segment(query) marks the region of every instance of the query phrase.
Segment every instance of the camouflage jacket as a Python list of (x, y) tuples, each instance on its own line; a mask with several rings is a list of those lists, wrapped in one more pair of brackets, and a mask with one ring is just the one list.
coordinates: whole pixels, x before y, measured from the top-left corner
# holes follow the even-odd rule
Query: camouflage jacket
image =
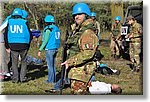
[[(92, 19), (88, 19), (81, 24), (82, 25), (77, 26), (75, 32), (67, 41), (67, 45), (71, 46), (69, 47), (69, 57), (67, 61), (69, 65), (70, 67), (71, 65), (71, 69), (68, 75), (69, 75), (70, 78), (75, 79), (81, 80), (83, 79), (83, 81), (87, 81), (88, 78), (88, 77), (86, 77), (85, 73), (89, 76), (93, 73), (92, 72), (94, 69), (87, 68), (87, 66), (92, 65), (93, 63), (91, 59), (92, 59), (95, 52), (97, 48), (98, 39), (95, 33), (94, 34), (93, 21)], [(79, 73), (81, 74), (82, 72), (87, 79), (83, 78), (82, 75), (80, 77)], [(92, 68), (94, 68), (93, 66)], [(88, 71), (89, 70), (91, 71)]]
[(141, 41), (142, 36), (143, 34), (142, 25), (138, 23), (135, 21), (132, 25), (130, 30), (130, 34), (134, 37), (131, 38), (131, 41), (135, 43), (135, 42), (140, 43)]
[(112, 31), (114, 37), (116, 38), (120, 38), (121, 34), (121, 24), (120, 22), (117, 26), (116, 22), (115, 24), (113, 24), (112, 28), (111, 32)]

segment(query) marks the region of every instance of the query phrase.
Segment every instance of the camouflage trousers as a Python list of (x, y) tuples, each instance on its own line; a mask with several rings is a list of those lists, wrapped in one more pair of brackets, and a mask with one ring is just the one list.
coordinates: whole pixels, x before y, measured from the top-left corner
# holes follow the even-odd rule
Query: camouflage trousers
[(75, 80), (71, 80), (71, 90), (72, 94), (76, 94), (81, 95), (82, 94), (86, 94), (87, 90), (87, 88), (86, 83), (81, 81)]
[(77, 67), (71, 68), (71, 69), (68, 74), (68, 77), (72, 80), (71, 83), (71, 88), (73, 93), (76, 94), (84, 94), (86, 91), (86, 85), (90, 79), (92, 75), (95, 68), (95, 66), (92, 62), (91, 64), (87, 64), (83, 66), (79, 67), (75, 68)]
[[(111, 39), (110, 49), (111, 49), (111, 54), (113, 54), (113, 55), (120, 55), (120, 50), (119, 50), (119, 47), (122, 47), (122, 42), (118, 40), (116, 40), (116, 42), (113, 39)], [(116, 43), (116, 42), (118, 42)], [(118, 46), (120, 46), (118, 47)], [(117, 43), (118, 43), (118, 44)]]
[(129, 48), (130, 59), (132, 63), (135, 67), (140, 68), (141, 66), (140, 59), (141, 47), (141, 43), (130, 43), (130, 50)]

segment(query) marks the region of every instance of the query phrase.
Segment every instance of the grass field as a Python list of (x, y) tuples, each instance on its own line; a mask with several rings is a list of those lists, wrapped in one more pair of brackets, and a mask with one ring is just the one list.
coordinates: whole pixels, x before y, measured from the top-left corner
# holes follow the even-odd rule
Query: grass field
[[(107, 75), (105, 76), (98, 73), (96, 75), (96, 80), (103, 81), (107, 83), (115, 84), (119, 84), (123, 90), (122, 95), (142, 95), (143, 93), (143, 80), (142, 82), (143, 77), (143, 73), (142, 68), (139, 73), (133, 72), (131, 72), (130, 66), (126, 65), (130, 62), (129, 61), (121, 58), (118, 60), (113, 60), (110, 56), (110, 50), (109, 46), (110, 42), (109, 37), (109, 33), (106, 32), (101, 34), (101, 39), (103, 39), (99, 48), (104, 56), (104, 57), (101, 61), (101, 62), (106, 64), (110, 67), (114, 69), (117, 69), (121, 71), (120, 75)], [(44, 82), (47, 78), (47, 68), (46, 63), (42, 66), (35, 66), (33, 65), (28, 67), (28, 69), (27, 76), (29, 77), (29, 81), (25, 83), (13, 83), (10, 81), (6, 81), (2, 82), (3, 84), (2, 89), (3, 87), (3, 91), (2, 94), (16, 94), (21, 95), (19, 94), (32, 95), (48, 95), (51, 93), (46, 93), (45, 90), (52, 88), (52, 85), (50, 83), (49, 85), (44, 83)], [(36, 45), (34, 44), (32, 44), (30, 49), (29, 51), (29, 55), (31, 55), (37, 58), (38, 58), (37, 55), (38, 48), (34, 46)], [(60, 48), (57, 57), (57, 62), (56, 64), (57, 68), (57, 72), (60, 71), (61, 55), (62, 48)], [(69, 95), (70, 94), (71, 94), (70, 88), (66, 88), (68, 89), (63, 90), (63, 94)], [(42, 58), (45, 58), (45, 54), (43, 50), (42, 55), (41, 59)], [(58, 94), (60, 93), (56, 93), (54, 94)]]

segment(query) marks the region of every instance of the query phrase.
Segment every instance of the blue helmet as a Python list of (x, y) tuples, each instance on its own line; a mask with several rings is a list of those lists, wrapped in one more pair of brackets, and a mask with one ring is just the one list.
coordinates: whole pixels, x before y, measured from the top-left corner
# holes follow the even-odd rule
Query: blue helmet
[(50, 15), (47, 15), (44, 19), (45, 22), (50, 22), (55, 23), (54, 16)]
[(84, 13), (90, 16), (91, 14), (89, 7), (86, 3), (77, 3), (79, 4), (75, 4), (73, 7), (72, 15), (83, 13)]
[(12, 14), (14, 16), (19, 15), (17, 16), (22, 16), (22, 10), (19, 8), (15, 8)]
[(22, 15), (23, 13), (22, 18), (27, 18), (28, 17), (28, 13), (24, 10), (22, 10)]
[(119, 20), (120, 22), (121, 18), (120, 16), (117, 16), (116, 15), (115, 20)]
[(91, 17), (96, 17), (96, 13), (95, 12), (91, 12)]

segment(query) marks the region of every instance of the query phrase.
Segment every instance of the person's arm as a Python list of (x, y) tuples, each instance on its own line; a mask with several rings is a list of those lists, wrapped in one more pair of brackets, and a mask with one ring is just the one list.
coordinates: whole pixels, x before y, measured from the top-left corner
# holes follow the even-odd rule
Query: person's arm
[(94, 32), (91, 30), (85, 30), (83, 34), (82, 34), (80, 38), (79, 45), (81, 51), (76, 55), (68, 59), (67, 62), (69, 66), (77, 66), (86, 62), (87, 61), (88, 61), (92, 58), (93, 58), (94, 55), (97, 47), (98, 39)]
[(11, 18), (11, 15), (7, 16), (7, 17), (4, 21), (0, 27), (0, 32), (2, 32), (2, 30), (6, 28), (8, 23), (8, 19)]
[(97, 24), (98, 36), (100, 36), (100, 24), (97, 20)]
[(0, 32), (4, 31), (2, 30), (5, 29), (8, 23), (8, 20), (4, 22), (0, 27)]
[(42, 51), (46, 45), (50, 36), (50, 30), (46, 30), (45, 34), (44, 39), (41, 46), (40, 45), (39, 51)]

